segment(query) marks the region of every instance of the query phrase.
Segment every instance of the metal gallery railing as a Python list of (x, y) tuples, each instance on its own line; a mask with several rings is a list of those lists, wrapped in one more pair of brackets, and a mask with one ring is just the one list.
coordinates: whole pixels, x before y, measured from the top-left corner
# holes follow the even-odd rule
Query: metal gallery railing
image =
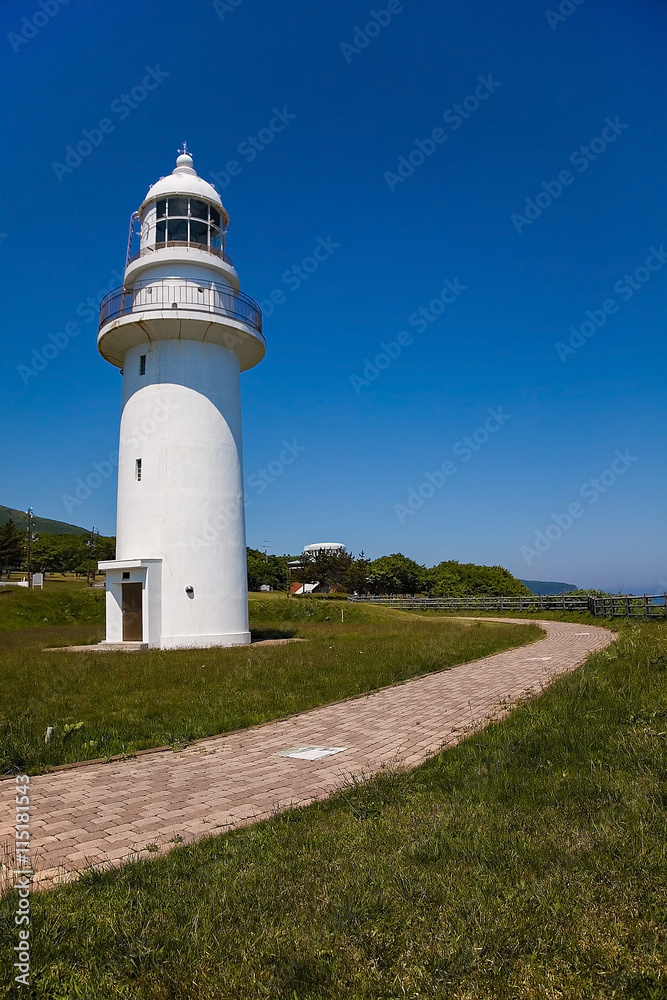
[(192, 311), (223, 316), (238, 320), (250, 326), (261, 336), (262, 332), (262, 314), (259, 305), (248, 295), (236, 291), (227, 285), (211, 282), (200, 284), (179, 278), (165, 278), (138, 282), (130, 288), (123, 286), (113, 289), (100, 301), (99, 328), (121, 316), (183, 308)]

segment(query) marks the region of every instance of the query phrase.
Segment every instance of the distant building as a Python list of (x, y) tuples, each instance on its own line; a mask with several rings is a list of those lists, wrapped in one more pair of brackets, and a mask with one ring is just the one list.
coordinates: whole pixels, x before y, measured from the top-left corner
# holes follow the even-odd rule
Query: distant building
[(302, 556), (294, 560), (289, 561), (287, 565), (289, 571), (298, 569), (303, 566), (304, 562), (303, 556), (308, 555), (314, 555), (321, 552), (324, 552), (333, 554), (346, 551), (346, 547), (341, 543), (323, 542), (307, 545), (304, 547)]
[(334, 554), (334, 553), (346, 551), (345, 545), (341, 543), (323, 542), (308, 545), (304, 547), (304, 554), (308, 553), (315, 554), (322, 552)]
[(294, 596), (301, 596), (311, 594), (330, 593), (330, 587), (326, 584), (318, 582), (308, 583), (302, 583), (295, 582), (290, 585), (290, 593)]
[[(305, 565), (304, 556), (312, 556), (322, 553), (334, 555), (346, 551), (345, 545), (341, 543), (327, 542), (323, 542), (306, 545), (300, 558), (288, 562), (288, 577), (291, 577)], [(330, 589), (329, 584), (312, 581), (305, 583), (294, 582), (290, 584), (290, 595), (301, 596), (308, 594), (329, 593)]]

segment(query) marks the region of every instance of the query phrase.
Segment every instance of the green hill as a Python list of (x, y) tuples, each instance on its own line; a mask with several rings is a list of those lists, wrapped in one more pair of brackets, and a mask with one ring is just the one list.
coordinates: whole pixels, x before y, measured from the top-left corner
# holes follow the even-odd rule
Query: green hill
[(520, 581), (535, 595), (542, 595), (547, 596), (558, 595), (568, 593), (577, 589), (576, 585), (558, 582), (533, 581), (529, 580)]
[[(34, 532), (44, 534), (62, 534), (89, 535), (90, 529), (51, 519), (34, 516), (33, 520)], [(25, 511), (21, 511), (0, 505), (0, 525), (4, 524), (11, 518), (18, 528), (25, 530), (27, 526), (27, 517)]]

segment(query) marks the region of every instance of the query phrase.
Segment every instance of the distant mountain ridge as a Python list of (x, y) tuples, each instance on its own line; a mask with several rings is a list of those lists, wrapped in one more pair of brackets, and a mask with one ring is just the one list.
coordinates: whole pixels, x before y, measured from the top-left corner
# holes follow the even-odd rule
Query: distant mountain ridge
[[(90, 529), (51, 519), (34, 516), (33, 523), (35, 533), (50, 534), (67, 534), (86, 535), (90, 534)], [(12, 519), (17, 527), (24, 530), (27, 528), (27, 519), (26, 512), (0, 505), (0, 525), (5, 524), (8, 520)]]
[(578, 589), (576, 585), (557, 582), (522, 580), (520, 581), (530, 590), (532, 594), (540, 596), (548, 596), (564, 594)]

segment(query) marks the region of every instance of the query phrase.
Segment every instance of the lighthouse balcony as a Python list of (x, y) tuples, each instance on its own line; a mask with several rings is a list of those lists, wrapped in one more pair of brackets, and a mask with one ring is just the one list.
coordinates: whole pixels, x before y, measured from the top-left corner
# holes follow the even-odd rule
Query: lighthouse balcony
[(259, 305), (249, 296), (241, 292), (236, 292), (229, 286), (212, 282), (204, 284), (185, 282), (181, 279), (164, 279), (135, 284), (130, 290), (122, 286), (109, 292), (100, 302), (99, 329), (118, 317), (134, 313), (145, 313), (184, 308), (188, 311), (202, 312), (236, 319), (252, 327), (258, 335), (262, 333), (262, 314)]
[(242, 370), (255, 365), (265, 353), (265, 342), (262, 332), (262, 315), (260, 307), (252, 298), (228, 285), (209, 281), (200, 283), (182, 278), (156, 278), (137, 283), (131, 287), (121, 286), (109, 292), (100, 302), (98, 343), (101, 353), (112, 363), (122, 366), (124, 352), (136, 343), (162, 339), (183, 339), (204, 340), (228, 347), (238, 355)]

